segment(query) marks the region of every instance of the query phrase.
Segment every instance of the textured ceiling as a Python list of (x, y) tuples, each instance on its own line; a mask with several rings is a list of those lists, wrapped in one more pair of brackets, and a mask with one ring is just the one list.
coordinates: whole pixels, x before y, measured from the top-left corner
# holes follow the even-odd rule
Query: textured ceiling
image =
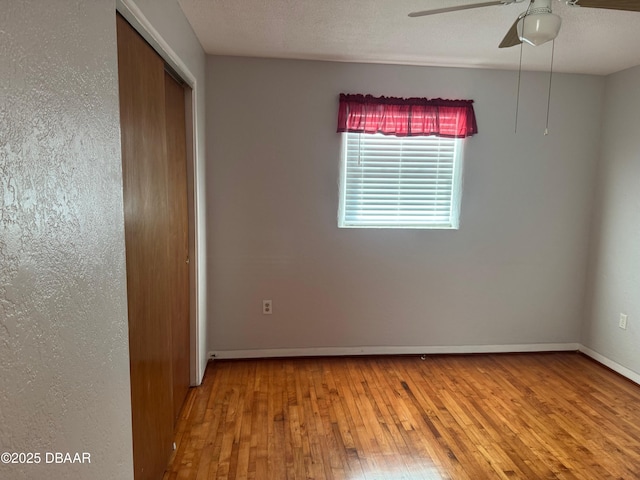
[[(408, 12), (479, 2), (462, 0), (178, 0), (207, 54), (380, 63), (509, 69), (517, 69), (521, 48), (498, 49), (498, 44), (519, 13), (526, 9), (526, 3), (489, 7), (409, 19)], [(608, 74), (640, 64), (640, 13), (570, 7), (562, 1), (552, 0), (553, 10), (564, 20), (555, 45), (554, 71), (593, 74)], [(551, 56), (551, 43), (538, 47), (525, 46), (523, 53), (523, 68), (527, 70), (548, 70)]]

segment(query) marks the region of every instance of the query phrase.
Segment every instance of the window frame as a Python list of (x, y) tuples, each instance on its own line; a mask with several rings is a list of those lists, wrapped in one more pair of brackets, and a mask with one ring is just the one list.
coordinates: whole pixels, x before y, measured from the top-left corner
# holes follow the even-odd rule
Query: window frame
[[(448, 222), (436, 223), (405, 224), (373, 223), (367, 224), (347, 222), (345, 218), (346, 204), (346, 184), (348, 163), (347, 158), (348, 135), (374, 135), (387, 138), (387, 135), (362, 133), (344, 132), (341, 135), (339, 187), (338, 228), (378, 229), (447, 230), (458, 230), (460, 226), (460, 216), (463, 182), (465, 138), (441, 138), (454, 142), (453, 171), (451, 194), (451, 204)], [(419, 138), (417, 137), (402, 137), (402, 139)], [(423, 139), (426, 137), (418, 137)]]

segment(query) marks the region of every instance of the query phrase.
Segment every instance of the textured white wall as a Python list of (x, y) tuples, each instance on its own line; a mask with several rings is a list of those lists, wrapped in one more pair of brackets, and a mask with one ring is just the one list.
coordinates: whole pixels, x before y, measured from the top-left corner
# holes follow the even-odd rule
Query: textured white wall
[[(513, 133), (517, 74), (513, 72), (217, 57), (208, 57), (207, 139), (210, 162), (207, 173), (209, 224), (209, 347), (212, 351), (320, 347), (498, 345), (579, 342), (592, 191), (598, 153), (603, 77), (555, 75), (549, 136), (543, 136), (548, 74), (524, 73), (518, 133)], [(460, 229), (456, 231), (337, 229), (339, 137), (335, 132), (339, 92), (474, 99), (480, 134), (467, 141)], [(261, 315), (261, 299), (273, 299), (273, 316)]]
[[(597, 200), (592, 231), (591, 259), (586, 300), (586, 320), (583, 331), (582, 343), (589, 348), (640, 375), (640, 357), (637, 352), (640, 341), (640, 243), (640, 189), (637, 182), (640, 177), (640, 137), (637, 132), (640, 121), (640, 66), (610, 76), (606, 78), (602, 147), (598, 173)], [(628, 314), (628, 325), (626, 330), (618, 329), (619, 313)]]
[(192, 375), (192, 382), (200, 384), (208, 360), (206, 346), (207, 337), (206, 304), (207, 300), (206, 273), (207, 246), (206, 241), (205, 152), (206, 143), (205, 138), (206, 57), (199, 42), (176, 0), (134, 0), (136, 5), (151, 24), (183, 62), (196, 79), (196, 95), (197, 137), (196, 146), (198, 154), (196, 195), (197, 199), (197, 216), (200, 228), (198, 232), (197, 240), (199, 252), (198, 275), (199, 302), (197, 306), (200, 318), (199, 329), (199, 369), (195, 379)]
[[(41, 465), (0, 465), (0, 479), (132, 479), (132, 468), (126, 291), (114, 1), (25, 0), (20, 2), (1, 0), (0, 13), (0, 233), (0, 452), (40, 452), (43, 456)], [(45, 452), (90, 452), (91, 465), (45, 465)]]

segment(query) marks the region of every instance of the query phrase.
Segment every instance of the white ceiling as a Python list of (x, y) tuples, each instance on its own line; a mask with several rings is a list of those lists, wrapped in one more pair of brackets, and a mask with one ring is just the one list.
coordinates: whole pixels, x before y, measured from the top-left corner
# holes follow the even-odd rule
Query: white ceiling
[[(408, 18), (408, 12), (479, 2), (468, 0), (178, 0), (207, 54), (399, 64), (510, 69), (518, 69), (520, 47), (498, 49), (499, 43), (519, 13), (526, 9), (526, 3), (482, 8), (417, 18)], [(554, 71), (605, 75), (640, 64), (640, 12), (627, 12), (567, 6), (564, 1), (552, 1), (553, 10), (564, 20), (555, 45)], [(548, 70), (551, 56), (551, 43), (538, 47), (525, 47), (523, 53), (523, 68), (527, 70)]]

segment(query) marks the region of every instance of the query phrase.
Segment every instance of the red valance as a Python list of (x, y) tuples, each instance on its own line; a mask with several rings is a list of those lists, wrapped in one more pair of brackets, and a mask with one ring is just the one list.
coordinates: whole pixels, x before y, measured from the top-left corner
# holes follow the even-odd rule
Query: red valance
[(342, 93), (340, 97), (337, 132), (374, 133), (379, 133), (401, 137), (408, 136), (428, 136), (432, 135), (451, 138), (463, 138), (476, 134), (478, 130), (473, 105), (473, 100), (454, 100), (413, 98), (374, 97), (370, 95), (353, 95)]

